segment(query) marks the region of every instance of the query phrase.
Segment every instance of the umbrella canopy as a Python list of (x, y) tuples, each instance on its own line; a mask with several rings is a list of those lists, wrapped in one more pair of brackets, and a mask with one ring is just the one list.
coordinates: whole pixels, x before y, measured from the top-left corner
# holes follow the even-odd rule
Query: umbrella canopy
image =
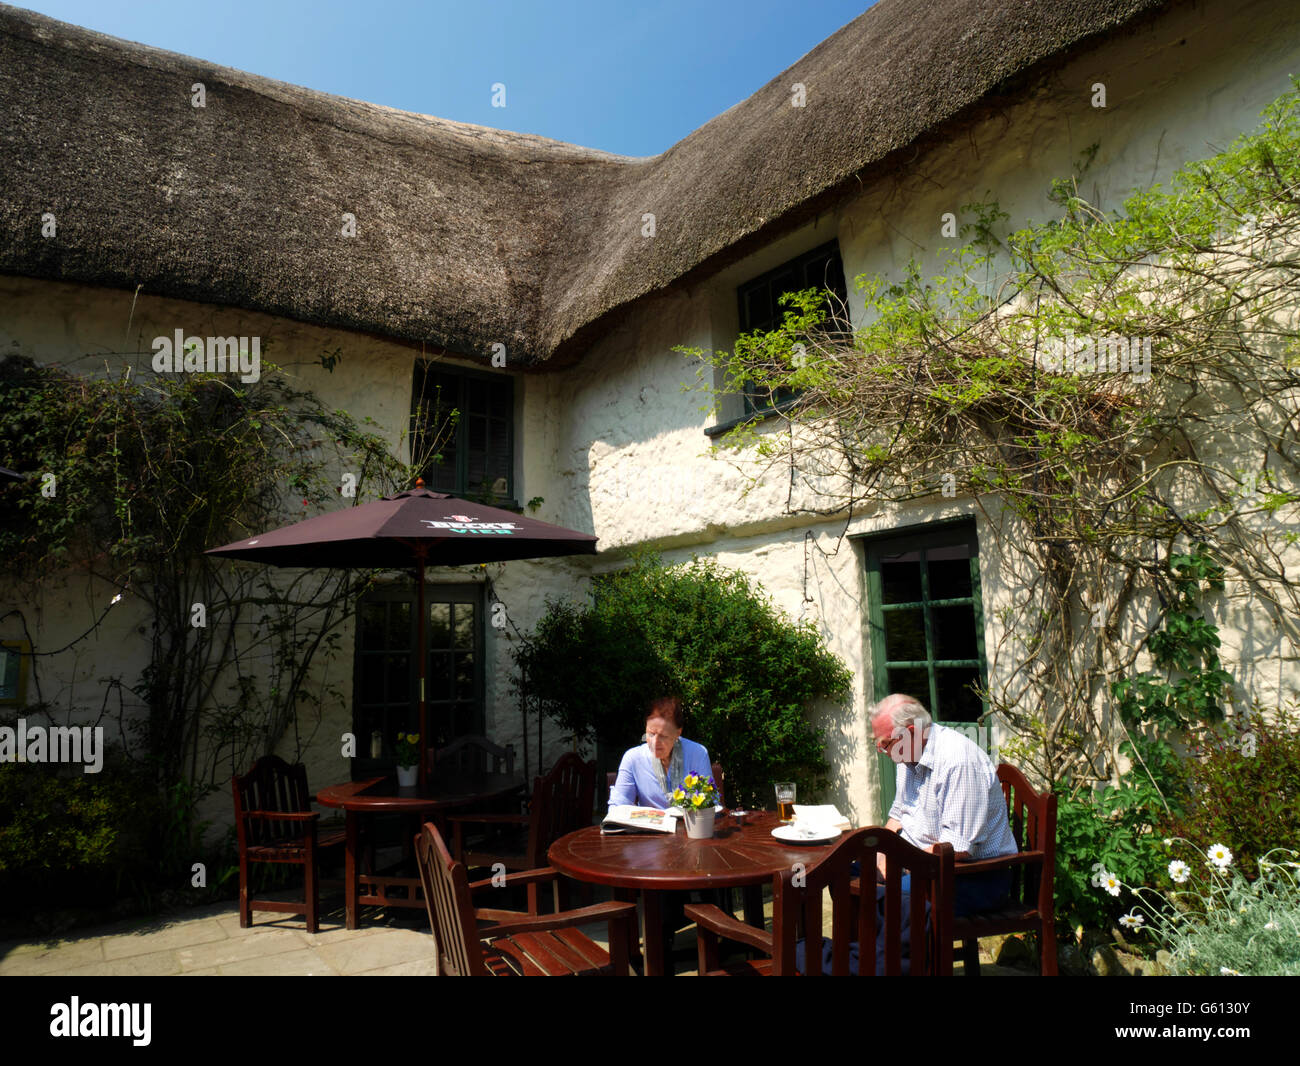
[(410, 569), (422, 552), (428, 564), (449, 566), (519, 559), (595, 553), (597, 538), (492, 507), (421, 488), (418, 482), (416, 488), (372, 502), (302, 521), (286, 527), (210, 550), (206, 553), (276, 565)]
[[(417, 663), (419, 730), (422, 748), (427, 742), (424, 636), (425, 630), (424, 573), (426, 565), (458, 565), (519, 559), (595, 553), (597, 538), (484, 505), (424, 489), (422, 479), (414, 489), (334, 513), (308, 519), (273, 531), (209, 550), (207, 554), (283, 566), (417, 569)], [(419, 762), (420, 782), (426, 781), (426, 758)]]

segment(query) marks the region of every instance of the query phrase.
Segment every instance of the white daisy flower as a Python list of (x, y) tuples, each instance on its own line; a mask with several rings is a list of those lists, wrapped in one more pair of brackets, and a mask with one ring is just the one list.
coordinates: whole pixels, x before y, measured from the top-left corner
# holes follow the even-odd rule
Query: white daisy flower
[(1163, 843), (1165, 847), (1171, 847), (1173, 843), (1173, 838), (1164, 838)]
[(1231, 976), (1241, 976), (1240, 972), (1225, 966), (1220, 966), (1220, 975)]
[(1120, 893), (1121, 884), (1117, 876), (1111, 873), (1107, 872), (1102, 882), (1102, 887), (1111, 895), (1117, 897)]
[(1168, 870), (1169, 875), (1174, 882), (1180, 884), (1185, 883), (1188, 879), (1190, 875), (1190, 868), (1186, 862), (1180, 860), (1176, 860), (1169, 863)]
[(1121, 917), (1119, 920), (1121, 925), (1129, 929), (1140, 929), (1144, 922), (1144, 918), (1141, 914), (1135, 913), (1131, 913)]
[(1233, 856), (1230, 850), (1221, 844), (1215, 844), (1208, 849), (1206, 853), (1208, 861), (1221, 871), (1226, 869), (1232, 862)]
[(1276, 922), (1270, 921), (1265, 924), (1263, 928), (1267, 930), (1277, 930), (1278, 926)]

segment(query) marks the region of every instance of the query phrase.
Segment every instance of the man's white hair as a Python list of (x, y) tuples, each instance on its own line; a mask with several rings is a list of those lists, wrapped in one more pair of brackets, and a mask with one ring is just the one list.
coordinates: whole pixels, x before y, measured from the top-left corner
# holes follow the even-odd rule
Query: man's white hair
[(905, 729), (909, 724), (924, 728), (932, 723), (931, 715), (919, 701), (909, 695), (901, 694), (891, 694), (874, 705), (869, 715), (869, 721), (873, 721), (883, 715), (888, 716), (895, 729)]

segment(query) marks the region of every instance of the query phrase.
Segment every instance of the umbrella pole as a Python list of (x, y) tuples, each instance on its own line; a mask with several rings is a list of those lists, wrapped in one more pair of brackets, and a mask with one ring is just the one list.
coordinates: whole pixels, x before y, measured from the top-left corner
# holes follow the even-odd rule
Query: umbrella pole
[(425, 689), (426, 681), (425, 628), (425, 546), (421, 544), (416, 547), (417, 573), (417, 646), (418, 710), (420, 755), (418, 777), (420, 789), (424, 790), (427, 783), (429, 754)]

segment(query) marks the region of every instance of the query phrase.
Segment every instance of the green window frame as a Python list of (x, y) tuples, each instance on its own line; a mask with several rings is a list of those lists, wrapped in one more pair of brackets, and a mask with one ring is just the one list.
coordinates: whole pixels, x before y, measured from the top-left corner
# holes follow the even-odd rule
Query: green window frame
[[(902, 691), (923, 702), (937, 723), (962, 730), (987, 751), (991, 745), (987, 700), (975, 694), (970, 685), (987, 686), (983, 609), (979, 575), (979, 543), (973, 520), (964, 520), (857, 538), (863, 541), (874, 701)], [(894, 799), (896, 767), (887, 756), (879, 755), (882, 809), (887, 812)]]
[[(769, 332), (782, 325), (787, 309), (778, 302), (782, 295), (813, 288), (829, 289), (837, 300), (832, 302), (832, 329), (847, 330), (847, 324), (839, 320), (839, 311), (848, 301), (844, 272), (837, 241), (831, 241), (792, 259), (778, 267), (739, 286), (737, 292), (740, 333)], [(777, 411), (796, 397), (791, 390), (782, 389), (769, 393), (746, 387), (743, 392), (745, 418)]]
[(443, 363), (418, 361), (414, 369), (411, 412), (412, 455), (421, 456), (429, 439), (438, 440), (441, 462), (428, 462), (419, 472), (428, 488), (480, 502), (518, 510), (514, 480), (514, 380), (511, 376), (451, 368)]

